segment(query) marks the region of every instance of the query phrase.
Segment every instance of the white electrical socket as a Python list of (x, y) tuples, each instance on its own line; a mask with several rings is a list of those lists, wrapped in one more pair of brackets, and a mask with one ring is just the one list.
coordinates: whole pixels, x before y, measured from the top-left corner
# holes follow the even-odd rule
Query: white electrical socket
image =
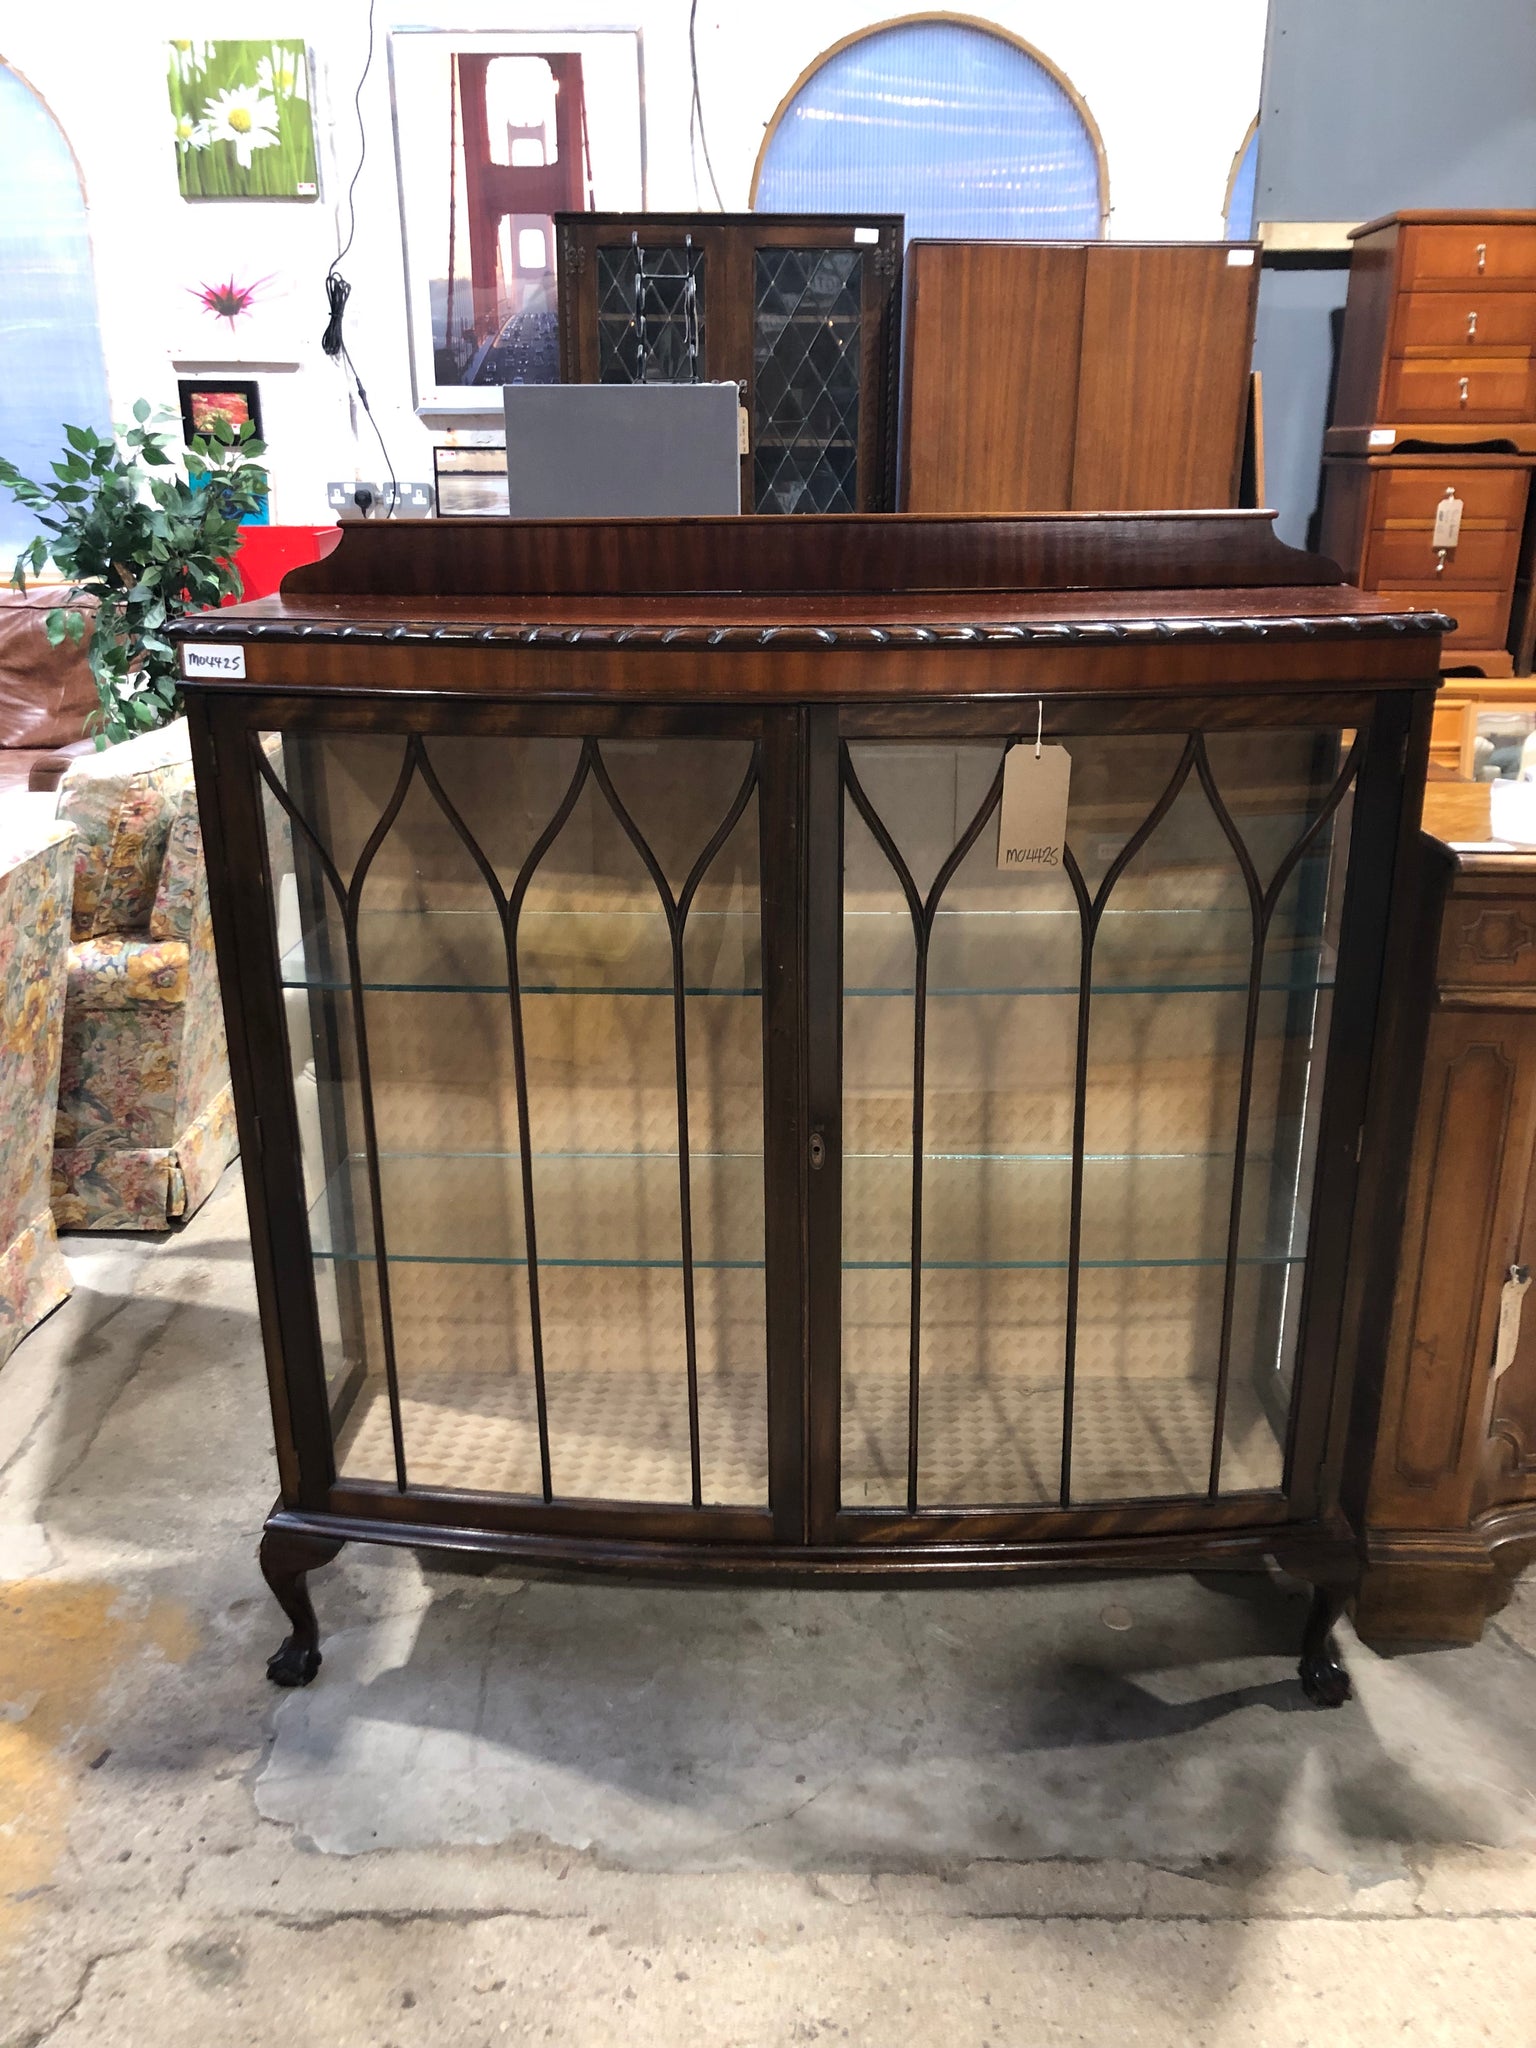
[[(389, 483), (369, 479), (331, 480), (327, 486), (327, 499), (331, 510), (344, 520), (390, 517), (389, 503), (392, 489)], [(393, 517), (418, 519), (431, 516), (436, 506), (432, 483), (412, 480), (400, 480)], [(356, 503), (359, 491), (369, 494), (363, 506)]]

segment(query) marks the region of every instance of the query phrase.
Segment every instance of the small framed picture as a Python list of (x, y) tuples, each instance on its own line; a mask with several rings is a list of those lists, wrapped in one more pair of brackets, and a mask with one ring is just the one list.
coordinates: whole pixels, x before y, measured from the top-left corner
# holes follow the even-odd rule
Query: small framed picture
[(177, 380), (185, 439), (189, 442), (195, 437), (210, 438), (215, 434), (218, 419), (226, 419), (237, 436), (244, 425), (251, 424), (253, 439), (263, 439), (258, 385), (254, 380), (220, 377), (216, 378)]

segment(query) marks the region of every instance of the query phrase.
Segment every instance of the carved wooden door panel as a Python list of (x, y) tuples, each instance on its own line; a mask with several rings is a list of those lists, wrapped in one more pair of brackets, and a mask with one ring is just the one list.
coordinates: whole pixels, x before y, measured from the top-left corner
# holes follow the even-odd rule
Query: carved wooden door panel
[[(1536, 1015), (1440, 1011), (1431, 1026), (1419, 1108), (1383, 1408), (1372, 1488), (1372, 1525), (1406, 1529), (1462, 1528), (1469, 1518), (1486, 1429), (1502, 1280), (1520, 1255), (1527, 1180), (1536, 1134)], [(1454, 940), (1455, 908), (1447, 919), (1447, 944)]]

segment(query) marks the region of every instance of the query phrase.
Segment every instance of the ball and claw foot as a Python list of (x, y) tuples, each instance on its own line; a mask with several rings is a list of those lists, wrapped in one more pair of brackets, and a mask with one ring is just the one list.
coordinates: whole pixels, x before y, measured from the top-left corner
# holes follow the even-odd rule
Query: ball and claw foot
[(269, 1680), (280, 1687), (289, 1688), (307, 1686), (317, 1674), (322, 1662), (322, 1655), (318, 1648), (304, 1645), (290, 1635), (268, 1660), (266, 1670)]
[(1343, 1610), (1344, 1594), (1335, 1588), (1321, 1586), (1315, 1589), (1304, 1636), (1302, 1655), (1298, 1667), (1302, 1688), (1308, 1700), (1316, 1706), (1332, 1708), (1342, 1706), (1352, 1695), (1351, 1681), (1340, 1659), (1331, 1629)]
[(306, 1686), (313, 1680), (322, 1664), (317, 1623), (306, 1585), (307, 1573), (332, 1560), (340, 1548), (340, 1542), (279, 1528), (267, 1528), (260, 1547), (260, 1567), (268, 1585), (291, 1624), (291, 1632), (267, 1663), (267, 1678), (285, 1689)]

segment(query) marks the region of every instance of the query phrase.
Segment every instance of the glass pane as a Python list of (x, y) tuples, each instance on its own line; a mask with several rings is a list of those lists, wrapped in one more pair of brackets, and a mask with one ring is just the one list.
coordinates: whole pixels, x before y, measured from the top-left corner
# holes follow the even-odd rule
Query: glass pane
[[(538, 1497), (544, 1489), (539, 1390), (542, 1376), (551, 1497), (762, 1505), (767, 1493), (761, 978), (755, 756), (749, 743), (677, 740), (662, 744), (291, 735), (269, 742), (275, 779), (325, 849), (341, 890), (327, 884), (320, 852), (272, 789), (267, 795), (280, 909), (277, 935), (295, 1071), (325, 1106), (305, 1144), (311, 1240), (324, 1294), (327, 1378), (352, 1390), (335, 1408), (339, 1467), (347, 1477), (395, 1478), (390, 1356), (409, 1482)], [(696, 876), (678, 954), (650, 856), (673, 907)]]
[(849, 512), (857, 510), (863, 254), (855, 250), (802, 250), (771, 248), (756, 251), (754, 317), (754, 508), (759, 512)]
[(690, 242), (684, 246), (652, 248), (635, 245), (597, 248), (597, 305), (600, 381), (606, 383), (672, 383), (697, 381), (705, 376), (705, 258)]
[[(1221, 1493), (1281, 1486), (1347, 830), (1348, 796), (1319, 824), (1344, 759), (1337, 732), (1213, 736), (1201, 755), (1183, 735), (1071, 739), (1072, 784), (1064, 871), (1019, 875), (995, 867), (1000, 743), (860, 744), (849, 749), (844, 812), (843, 1504), (899, 1506), (908, 1501), (915, 1354), (919, 1505), (1033, 1505), (1070, 1502), (1207, 1494), (1220, 1405)], [(979, 817), (985, 822), (940, 889), (936, 880)], [(1070, 1473), (1064, 1474), (1063, 1431), (1071, 1410)]]

